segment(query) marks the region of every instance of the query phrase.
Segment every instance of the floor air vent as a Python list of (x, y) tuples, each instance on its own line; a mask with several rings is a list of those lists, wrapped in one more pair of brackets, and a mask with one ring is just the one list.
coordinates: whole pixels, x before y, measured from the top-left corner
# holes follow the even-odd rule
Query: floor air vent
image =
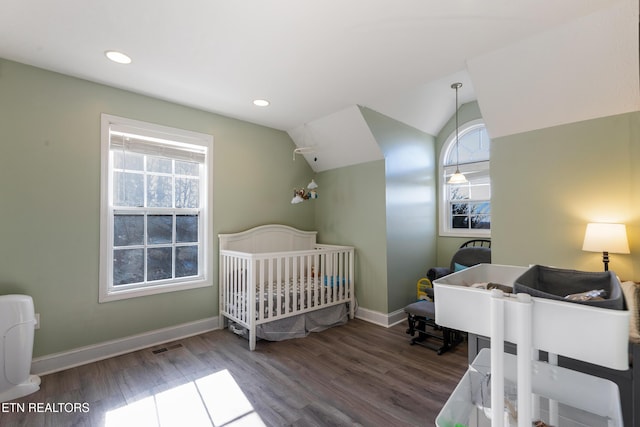
[(163, 347), (152, 350), (152, 353), (155, 354), (159, 354), (172, 350), (183, 347), (182, 344), (178, 343), (179, 344), (175, 344), (165, 347)]

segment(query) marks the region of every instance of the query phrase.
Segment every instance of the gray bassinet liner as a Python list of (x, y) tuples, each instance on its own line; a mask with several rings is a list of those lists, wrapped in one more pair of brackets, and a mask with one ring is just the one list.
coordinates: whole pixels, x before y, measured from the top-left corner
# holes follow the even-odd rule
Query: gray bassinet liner
[[(516, 280), (513, 285), (513, 293), (527, 293), (533, 296), (563, 301), (573, 302), (603, 308), (624, 310), (624, 301), (620, 284), (615, 274), (611, 271), (603, 272), (590, 272), (571, 270), (535, 265), (529, 269)], [(578, 301), (566, 300), (564, 296), (600, 289), (606, 291), (606, 298), (602, 300)]]

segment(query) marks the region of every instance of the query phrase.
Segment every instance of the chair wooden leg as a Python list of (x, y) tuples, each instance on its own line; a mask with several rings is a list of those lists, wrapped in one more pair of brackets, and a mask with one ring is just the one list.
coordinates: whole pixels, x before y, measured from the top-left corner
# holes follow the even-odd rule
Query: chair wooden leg
[(408, 319), (407, 319), (409, 327), (406, 331), (406, 333), (412, 336), (414, 336), (415, 332), (415, 324), (416, 320), (414, 315), (408, 314)]

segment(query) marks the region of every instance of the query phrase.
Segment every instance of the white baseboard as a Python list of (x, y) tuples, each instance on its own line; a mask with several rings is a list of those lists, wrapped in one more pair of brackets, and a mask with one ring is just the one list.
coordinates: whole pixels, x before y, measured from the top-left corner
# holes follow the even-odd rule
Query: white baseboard
[(32, 359), (31, 372), (36, 375), (43, 375), (63, 370), (146, 348), (159, 344), (219, 329), (219, 316), (169, 327), (88, 346)]
[(391, 313), (383, 313), (363, 308), (362, 307), (358, 307), (355, 317), (359, 319), (367, 321), (387, 328), (395, 325), (405, 320), (406, 315), (403, 309), (398, 310)]
[[(44, 375), (139, 350), (163, 343), (180, 339), (215, 330), (220, 328), (219, 316), (169, 327), (88, 346), (82, 347), (67, 351), (34, 358), (31, 365), (31, 373), (35, 375)], [(405, 320), (405, 314), (402, 309), (391, 313), (383, 313), (359, 307), (356, 313), (357, 318), (385, 327), (390, 327)]]

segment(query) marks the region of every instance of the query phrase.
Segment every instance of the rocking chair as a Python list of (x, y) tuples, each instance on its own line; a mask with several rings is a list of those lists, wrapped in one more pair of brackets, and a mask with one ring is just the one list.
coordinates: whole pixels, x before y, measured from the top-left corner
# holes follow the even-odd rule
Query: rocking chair
[[(439, 356), (465, 340), (462, 332), (437, 325), (435, 321), (436, 317), (434, 300), (433, 287), (425, 290), (431, 300), (421, 300), (408, 305), (404, 310), (407, 314), (409, 327), (406, 332), (413, 337), (410, 341), (411, 345), (417, 344), (435, 350)], [(482, 263), (491, 263), (491, 241), (484, 239), (466, 241), (453, 256), (449, 268), (441, 267), (431, 268), (426, 275), (431, 282), (461, 269)], [(434, 338), (443, 344), (434, 346), (427, 339)]]

